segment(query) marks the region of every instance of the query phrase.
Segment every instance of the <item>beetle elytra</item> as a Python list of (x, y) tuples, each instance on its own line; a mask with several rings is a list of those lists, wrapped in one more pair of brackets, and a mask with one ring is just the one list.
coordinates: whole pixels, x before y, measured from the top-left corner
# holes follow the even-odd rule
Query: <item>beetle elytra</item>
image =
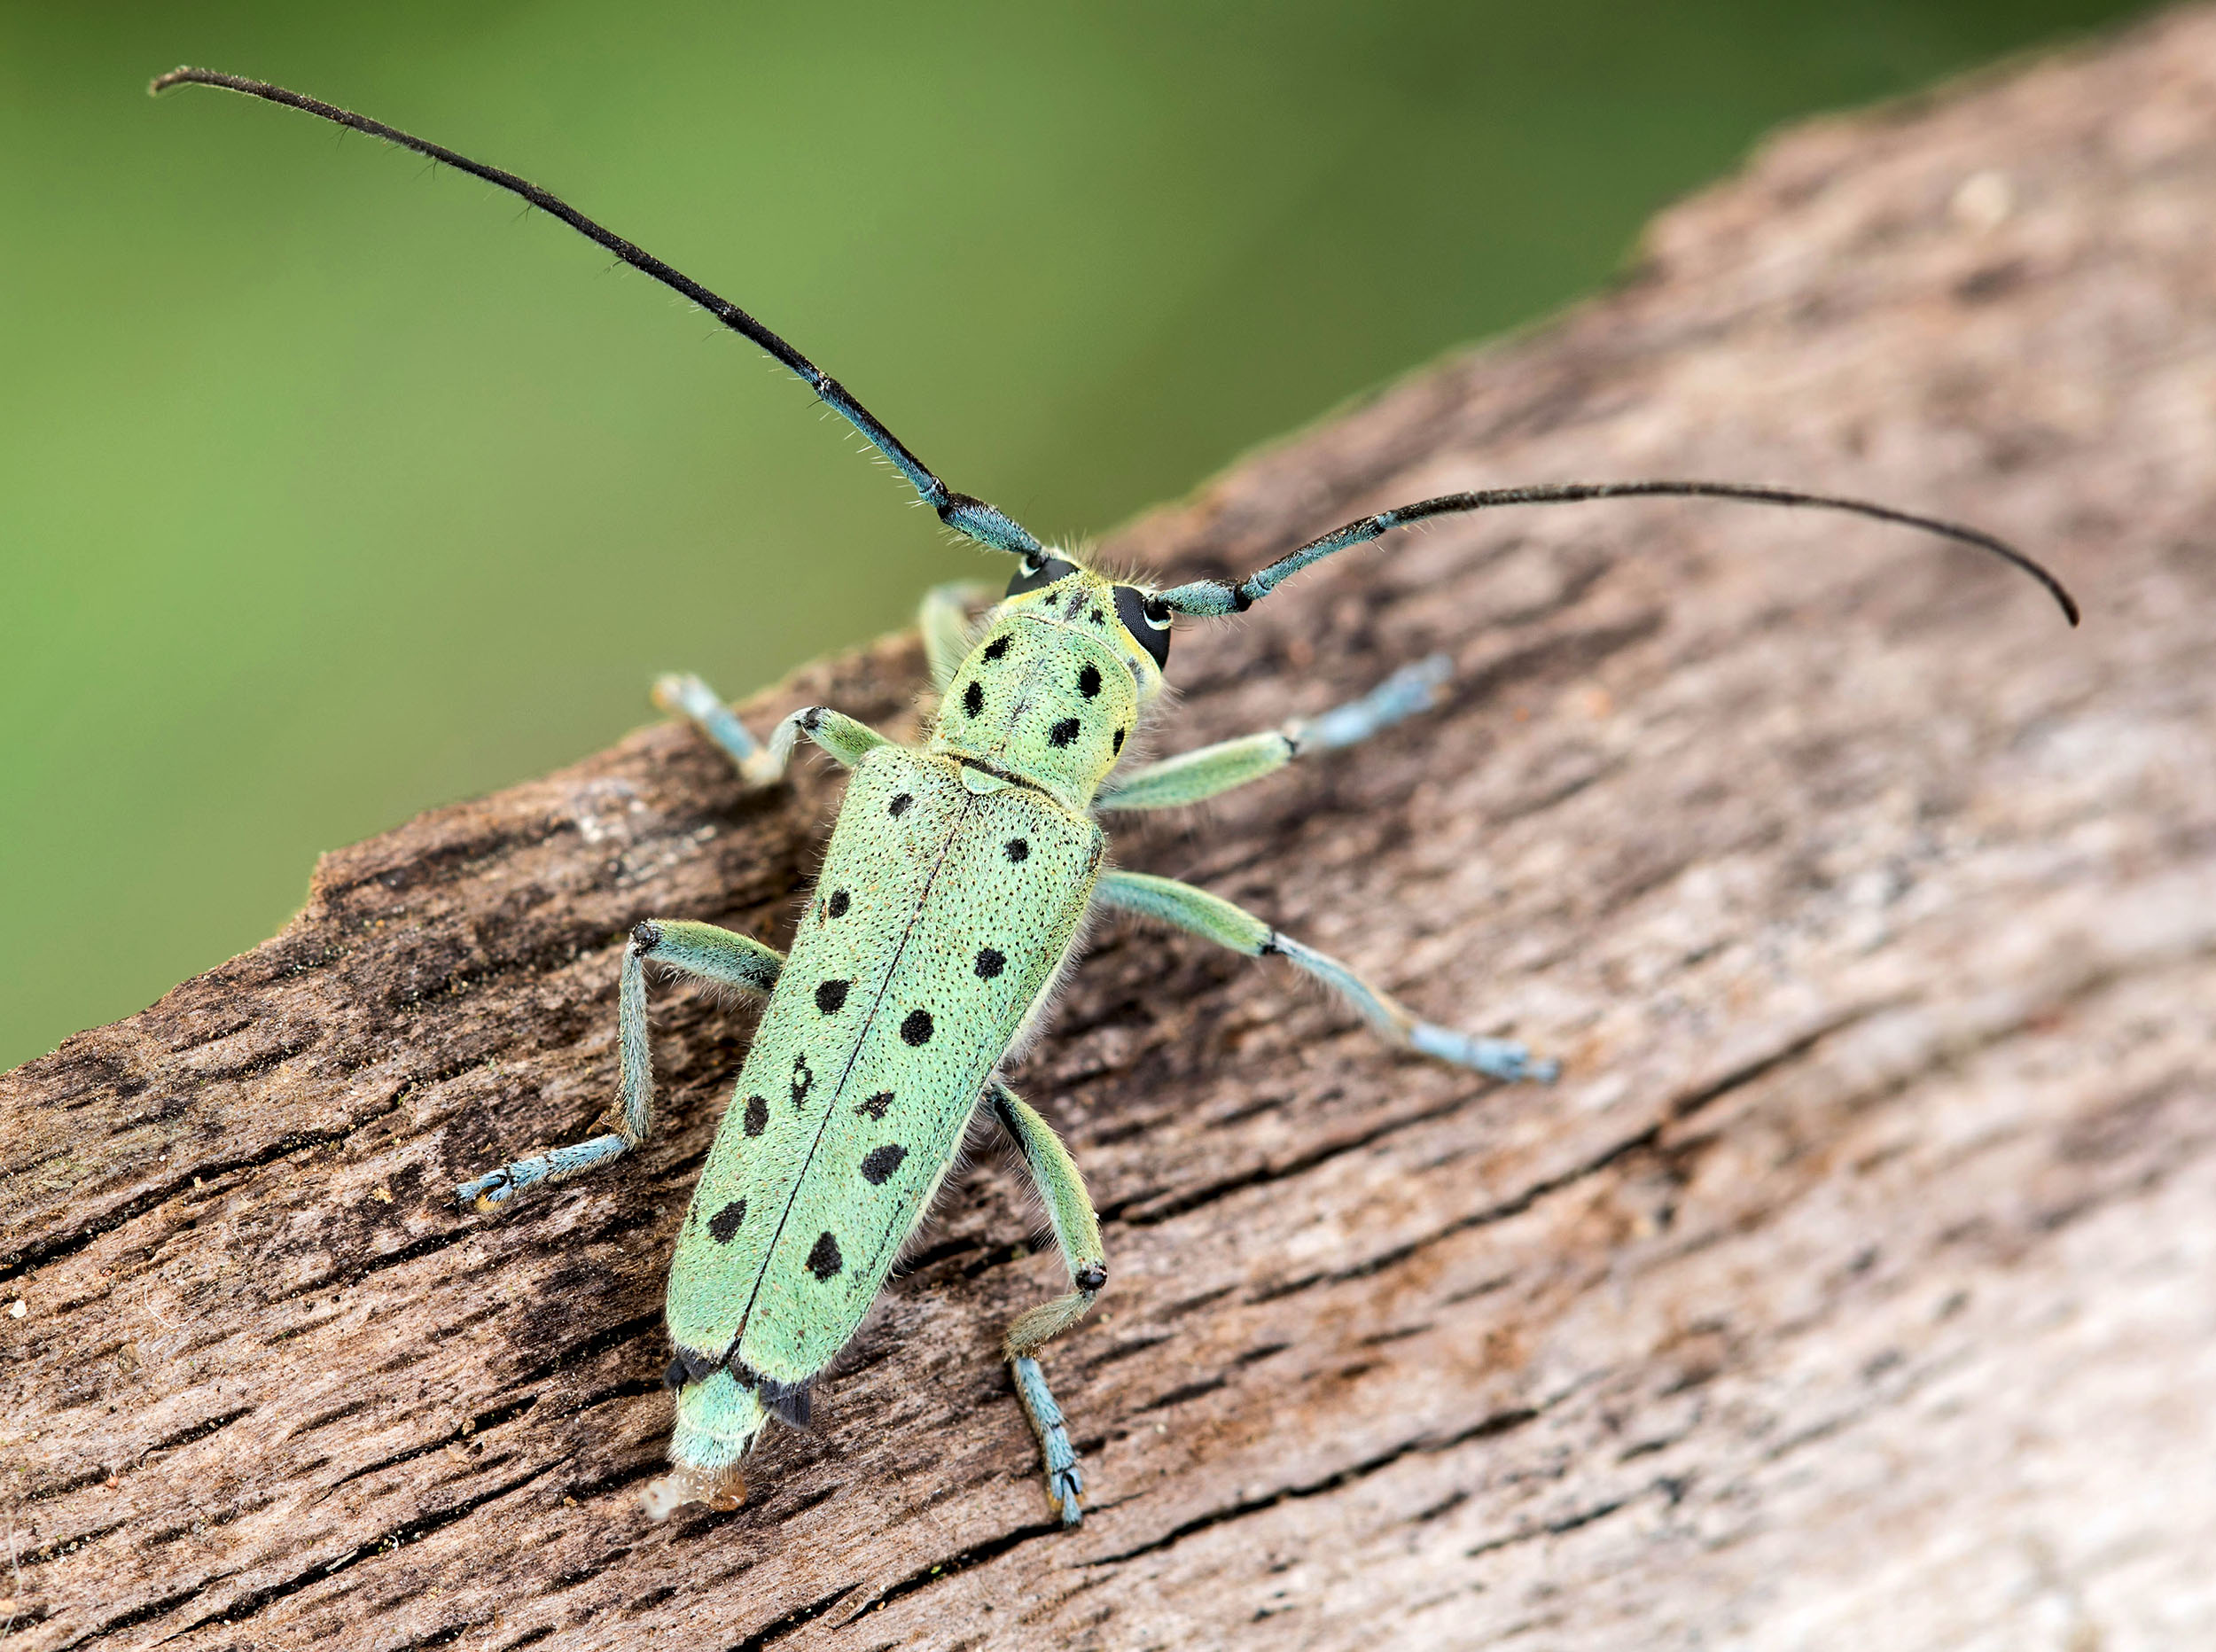
[(951, 490), (836, 381), (751, 316), (525, 180), (355, 113), (259, 81), (183, 67), (152, 83), (214, 85), (300, 110), (405, 147), (515, 193), (715, 316), (799, 376), (897, 469), (949, 529), (1018, 561), (1004, 593), (973, 635), (953, 590), (926, 597), (922, 627), (940, 705), (922, 748), (901, 746), (827, 706), (796, 711), (762, 744), (698, 678), (663, 678), (654, 697), (722, 749), (752, 784), (776, 785), (803, 736), (853, 771), (821, 871), (789, 955), (706, 923), (647, 916), (632, 931), (619, 975), (619, 1104), (608, 1133), (506, 1165), (462, 1185), (457, 1198), (482, 1209), (616, 1160), (647, 1139), (652, 1087), (645, 1002), (649, 963), (769, 1000), (681, 1228), (666, 1302), (676, 1413), (668, 1473), (643, 1494), (657, 1518), (692, 1501), (729, 1508), (744, 1499), (740, 1462), (774, 1418), (805, 1422), (812, 1383), (854, 1334), (949, 1171), (975, 1115), (987, 1110), (1013, 1142), (1042, 1197), (1071, 1289), (1018, 1316), (1003, 1340), (1017, 1397), (1040, 1444), (1050, 1505), (1066, 1526), (1081, 1523), (1082, 1481), (1067, 1430), (1035, 1356), (1086, 1313), (1107, 1282), (1101, 1234), (1080, 1172), (1054, 1131), (1000, 1076), (1038, 1025), (1092, 911), (1116, 910), (1183, 930), (1252, 956), (1279, 956), (1323, 984), (1390, 1042), (1500, 1080), (1551, 1079), (1556, 1068), (1516, 1044), (1425, 1022), (1340, 963), (1215, 895), (1169, 879), (1109, 869), (1098, 812), (1178, 807), (1253, 782), (1307, 752), (1352, 744), (1431, 705), (1448, 662), (1427, 659), (1327, 714), (1116, 774), (1134, 730), (1161, 689), (1174, 620), (1237, 614), (1323, 557), (1431, 517), (1499, 507), (1635, 496), (1704, 497), (1844, 511), (1927, 531), (1995, 554), (2041, 582), (2075, 625), (2075, 603), (2051, 573), (2005, 543), (1977, 530), (1861, 501), (1774, 487), (1698, 480), (1569, 484), (1454, 494), (1365, 517), (1302, 545), (1244, 580), (1169, 585), (1117, 580), (1041, 542), (994, 505)]

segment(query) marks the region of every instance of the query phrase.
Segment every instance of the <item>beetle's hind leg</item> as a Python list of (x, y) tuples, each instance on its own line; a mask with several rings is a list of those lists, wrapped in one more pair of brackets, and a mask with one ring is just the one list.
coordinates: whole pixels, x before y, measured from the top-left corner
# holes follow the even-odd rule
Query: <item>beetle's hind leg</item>
[(752, 939), (701, 922), (647, 920), (636, 926), (624, 953), (619, 991), (620, 1105), (614, 1131), (508, 1165), (457, 1188), (456, 1201), (488, 1212), (531, 1185), (566, 1180), (611, 1162), (644, 1142), (652, 1128), (652, 1079), (645, 995), (644, 965), (652, 961), (683, 974), (764, 996), (773, 988), (784, 962), (784, 955)]
[(1066, 1528), (1082, 1523), (1082, 1478), (1061, 1411), (1034, 1355), (1041, 1346), (1082, 1318), (1104, 1286), (1106, 1276), (1098, 1223), (1080, 1172), (1058, 1137), (1042, 1118), (995, 1078), (988, 1082), (987, 1094), (997, 1118), (1017, 1143), (1043, 1202), (1073, 1288), (1070, 1293), (1026, 1310), (1009, 1329), (1003, 1345), (1010, 1363), (1018, 1398), (1041, 1446), (1049, 1500)]

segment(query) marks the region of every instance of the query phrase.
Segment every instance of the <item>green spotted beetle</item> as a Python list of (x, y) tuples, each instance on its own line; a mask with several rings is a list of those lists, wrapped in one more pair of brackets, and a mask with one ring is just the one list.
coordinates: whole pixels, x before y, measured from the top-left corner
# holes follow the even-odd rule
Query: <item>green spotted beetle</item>
[(183, 67), (152, 82), (217, 86), (303, 111), (450, 165), (520, 197), (704, 308), (792, 370), (892, 463), (949, 529), (1019, 560), (1004, 594), (973, 632), (956, 588), (927, 596), (921, 622), (940, 705), (922, 749), (902, 746), (826, 706), (793, 713), (763, 745), (698, 678), (663, 678), (654, 697), (722, 749), (753, 785), (777, 784), (801, 736), (853, 771), (820, 874), (789, 954), (704, 923), (648, 916), (632, 931), (619, 978), (619, 1101), (611, 1132), (499, 1168), (459, 1188), (461, 1203), (490, 1211), (527, 1187), (572, 1177), (615, 1160), (647, 1138), (652, 1086), (645, 1001), (649, 964), (769, 999), (680, 1232), (666, 1301), (676, 1412), (670, 1465), (642, 1498), (656, 1518), (691, 1501), (730, 1508), (745, 1499), (739, 1463), (772, 1419), (806, 1422), (811, 1384), (850, 1339), (933, 1200), (980, 1108), (1010, 1136), (1042, 1197), (1072, 1289), (1018, 1316), (1004, 1337), (1017, 1397), (1042, 1447), (1049, 1500), (1066, 1526), (1081, 1523), (1082, 1477), (1035, 1354), (1088, 1311), (1108, 1277), (1099, 1228), (1079, 1170), (1054, 1131), (1000, 1076), (1039, 1025), (1093, 911), (1115, 910), (1179, 928), (1255, 957), (1278, 955), (1326, 986), (1390, 1042), (1503, 1080), (1553, 1079), (1557, 1069), (1513, 1041), (1476, 1037), (1422, 1020), (1344, 966), (1217, 896), (1167, 878), (1108, 869), (1097, 812), (1177, 807), (1252, 783), (1306, 752), (1351, 744), (1430, 705), (1449, 667), (1441, 657), (1401, 670), (1364, 697), (1314, 718), (1112, 775), (1163, 682), (1174, 620), (1240, 613), (1313, 562), (1424, 518), (1502, 506), (1636, 496), (1705, 497), (1845, 511), (1934, 533), (1994, 553), (2043, 583), (2074, 625), (2075, 603), (2051, 573), (1980, 531), (1862, 502), (1782, 488), (1694, 480), (1566, 484), (1449, 495), (1369, 516), (1308, 542), (1242, 581), (1156, 585), (1115, 579), (1039, 542), (997, 508), (950, 489), (839, 385), (755, 318), (525, 180), (363, 117), (266, 82)]

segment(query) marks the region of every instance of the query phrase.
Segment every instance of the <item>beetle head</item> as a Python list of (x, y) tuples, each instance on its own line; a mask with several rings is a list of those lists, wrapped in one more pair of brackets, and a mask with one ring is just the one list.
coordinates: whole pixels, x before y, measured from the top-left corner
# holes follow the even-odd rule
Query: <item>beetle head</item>
[(1147, 587), (1113, 581), (1109, 576), (1044, 550), (1026, 555), (995, 615), (1026, 612), (1094, 636), (1121, 658), (1143, 704), (1159, 691), (1170, 649), (1172, 613)]

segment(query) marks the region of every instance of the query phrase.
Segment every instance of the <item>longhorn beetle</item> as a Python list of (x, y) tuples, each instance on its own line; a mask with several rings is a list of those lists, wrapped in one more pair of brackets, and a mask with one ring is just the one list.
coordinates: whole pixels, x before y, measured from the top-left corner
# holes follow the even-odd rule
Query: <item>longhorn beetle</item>
[(1007, 1087), (999, 1071), (1034, 1032), (1092, 910), (1112, 909), (1180, 928), (1252, 957), (1280, 956), (1323, 984), (1387, 1041), (1502, 1080), (1553, 1079), (1557, 1069), (1515, 1042), (1476, 1037), (1423, 1020), (1345, 966), (1215, 895), (1167, 878), (1103, 868), (1106, 841), (1096, 812), (1174, 808), (1255, 781), (1307, 752), (1352, 744), (1430, 705), (1448, 666), (1442, 656), (1401, 670), (1368, 695), (1315, 719), (1199, 749), (1111, 778), (1141, 717), (1162, 688), (1174, 619), (1238, 614), (1311, 564), (1409, 522), (1501, 506), (1666, 495), (1826, 509), (1906, 526), (1983, 549), (2037, 579), (2076, 625), (2075, 602), (2048, 570), (1988, 534), (1878, 504), (1779, 487), (1681, 480), (1551, 485), (1452, 494), (1365, 517), (1311, 541), (1234, 584), (1203, 579), (1165, 588), (1119, 581), (1040, 541), (991, 503), (952, 491), (847, 390), (754, 317), (525, 180), (372, 120), (262, 82), (182, 66), (151, 85), (207, 84), (266, 99), (388, 141), (514, 193), (702, 308), (793, 371), (899, 471), (949, 529), (1018, 560), (1004, 595), (972, 636), (956, 587), (929, 594), (920, 620), (940, 708), (921, 751), (899, 744), (827, 705), (795, 711), (762, 745), (698, 677), (664, 677), (653, 697), (722, 750), (753, 786), (778, 784), (801, 735), (853, 772), (818, 878), (789, 955), (706, 923), (650, 916), (632, 930), (619, 981), (620, 1099), (611, 1132), (503, 1166), (459, 1187), (458, 1202), (488, 1212), (527, 1188), (585, 1173), (640, 1146), (651, 1128), (652, 1079), (645, 988), (648, 964), (769, 999), (682, 1227), (666, 1297), (676, 1413), (668, 1476), (650, 1484), (642, 1500), (657, 1519), (691, 1501), (730, 1509), (745, 1500), (740, 1461), (773, 1417), (805, 1424), (812, 1383), (849, 1339), (935, 1197), (980, 1107), (1011, 1136), (1040, 1193), (1073, 1288), (1018, 1317), (1003, 1341), (1016, 1393), (1042, 1451), (1049, 1500), (1067, 1527), (1081, 1523), (1082, 1481), (1072, 1445), (1035, 1354), (1088, 1311), (1108, 1277), (1098, 1225), (1077, 1166), (1046, 1120)]

